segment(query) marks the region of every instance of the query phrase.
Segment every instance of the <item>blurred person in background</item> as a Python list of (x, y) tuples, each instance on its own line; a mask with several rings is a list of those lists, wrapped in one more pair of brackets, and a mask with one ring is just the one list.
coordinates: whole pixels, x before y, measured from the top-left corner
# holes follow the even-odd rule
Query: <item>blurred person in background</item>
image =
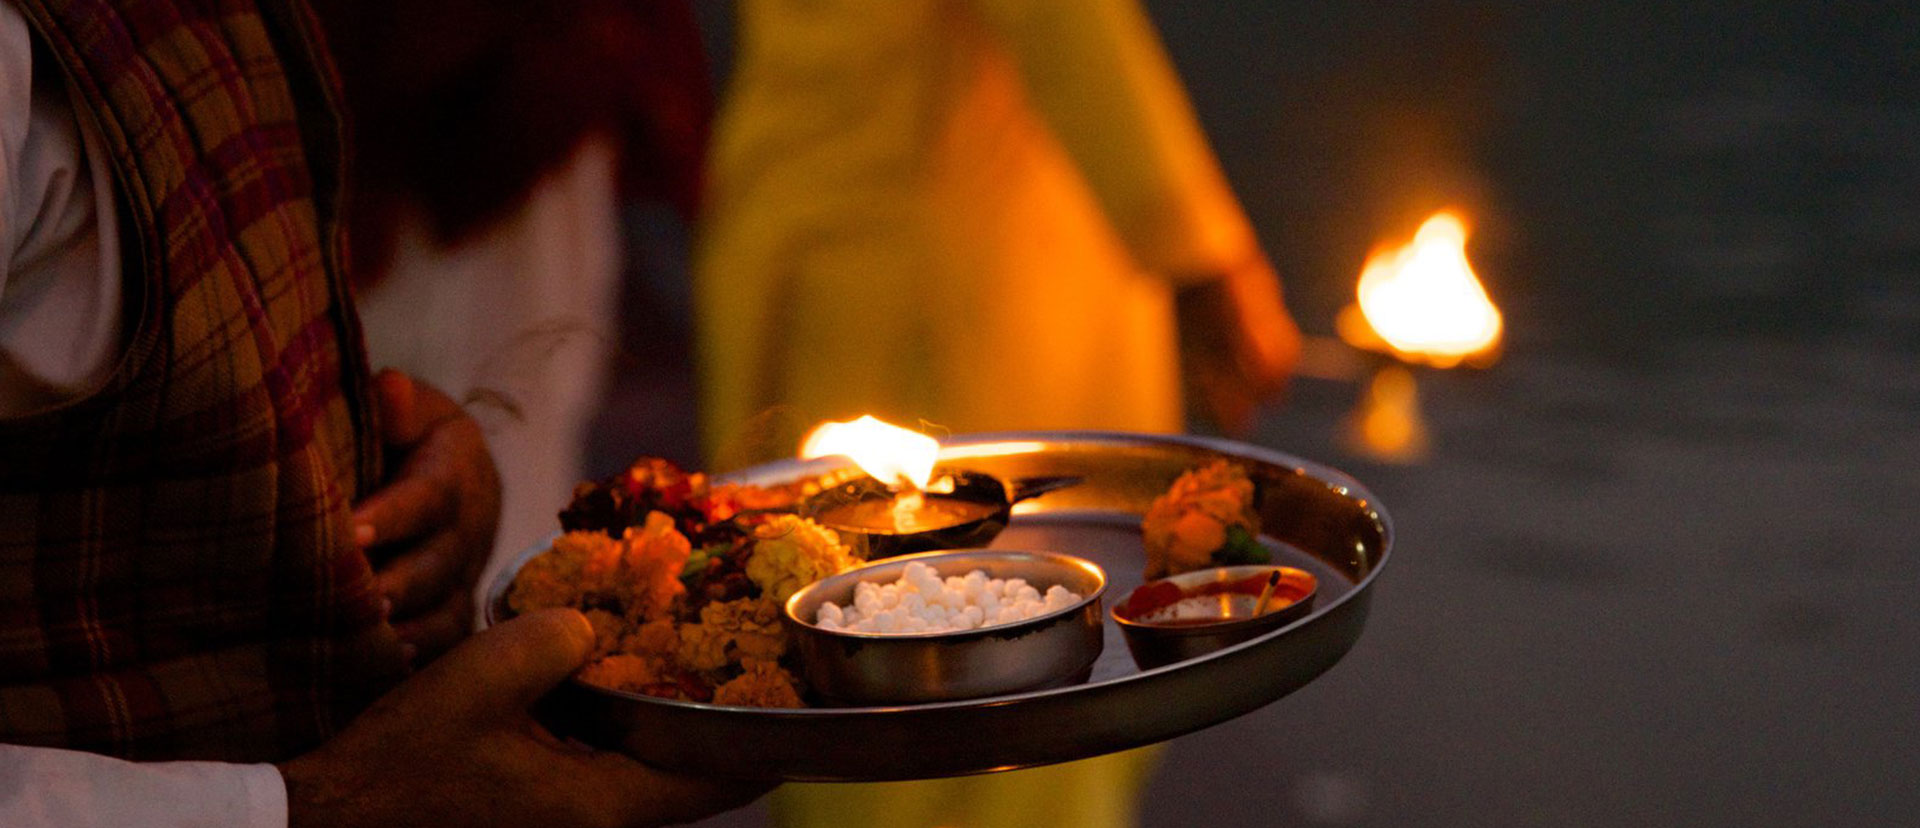
[[(1298, 354), (1299, 333), (1283, 305), (1278, 280), (1207, 144), (1150, 22), (1133, 0), (742, 0), (738, 7), (738, 53), (716, 126), (694, 266), (703, 448), (716, 471), (790, 454), (800, 433), (818, 421), (863, 415), (957, 431), (1091, 428), (1177, 433), (1184, 425), (1183, 389), (1223, 431), (1243, 431), (1256, 402), (1282, 387)], [(1035, 770), (949, 780), (865, 786), (788, 786), (774, 799), (777, 818), (791, 826), (1120, 826), (1132, 824), (1152, 751), (1138, 751)]]
[[(612, 343), (618, 342), (619, 279), (626, 261), (620, 211), (631, 202), (665, 202), (689, 220), (696, 204), (712, 99), (706, 59), (686, 0), (571, 0), (535, 5), (505, 0), (409, 0), (390, 4), (315, 0), (340, 62), (357, 159), (349, 186), (355, 279), (370, 361), (406, 371), (445, 390), (478, 419), (501, 475), (501, 523), (488, 565), (475, 573), (482, 588), (508, 559), (556, 530), (556, 513), (582, 478), (585, 432), (599, 404)], [(432, 654), (446, 648), (469, 628), (474, 605), (427, 607), (402, 603), (395, 608), (396, 622)]]
[(561, 745), (529, 718), (528, 705), (586, 660), (593, 632), (576, 612), (533, 613), (475, 637), (408, 678), (409, 643), (424, 656), (426, 629), (389, 616), (406, 604), (434, 610), (471, 596), (473, 566), (490, 548), (499, 490), (480, 430), (449, 397), (401, 373), (370, 374), (346, 275), (340, 189), (347, 157), (330, 54), (308, 7), (296, 0), (181, 4), (164, 1), (6, 0), (0, 6), (0, 528), (0, 823), (8, 826), (517, 824), (646, 825), (689, 819), (739, 802), (754, 790), (661, 774), (622, 756)]

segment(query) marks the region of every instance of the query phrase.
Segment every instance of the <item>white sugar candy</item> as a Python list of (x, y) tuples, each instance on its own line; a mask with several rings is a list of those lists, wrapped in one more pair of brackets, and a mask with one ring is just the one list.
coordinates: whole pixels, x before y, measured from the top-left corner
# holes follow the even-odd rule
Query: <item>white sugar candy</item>
[(1048, 587), (1044, 597), (1037, 588), (1021, 578), (990, 579), (983, 570), (975, 569), (962, 576), (941, 577), (930, 567), (917, 561), (909, 563), (898, 580), (883, 585), (864, 581), (856, 585), (852, 603), (844, 607), (830, 602), (822, 604), (815, 617), (821, 628), (873, 633), (945, 632), (1012, 623), (1067, 608), (1082, 598), (1059, 584)]

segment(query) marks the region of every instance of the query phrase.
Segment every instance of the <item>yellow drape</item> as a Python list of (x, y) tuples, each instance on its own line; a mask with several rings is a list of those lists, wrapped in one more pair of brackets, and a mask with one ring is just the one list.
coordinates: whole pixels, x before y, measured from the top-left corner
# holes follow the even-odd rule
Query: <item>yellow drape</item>
[[(800, 432), (816, 422), (868, 413), (903, 424), (927, 422), (956, 431), (1093, 428), (1170, 432), (1183, 426), (1170, 292), (1176, 280), (1220, 272), (1259, 254), (1250, 227), (1225, 183), (1150, 23), (1132, 0), (741, 0), (736, 65), (719, 117), (694, 265), (703, 444), (714, 470), (790, 455)], [(786, 825), (1128, 825), (1147, 755), (1136, 752), (1033, 771), (887, 786), (789, 786), (776, 800)]]

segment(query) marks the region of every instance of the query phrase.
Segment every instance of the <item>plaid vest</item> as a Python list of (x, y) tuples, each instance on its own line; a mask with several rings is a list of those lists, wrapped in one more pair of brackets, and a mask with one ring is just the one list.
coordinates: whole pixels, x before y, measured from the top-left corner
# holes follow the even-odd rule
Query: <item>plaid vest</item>
[(356, 318), (337, 266), (342, 256), (334, 218), (341, 174), (342, 132), (318, 30), (297, 0), (16, 0), (98, 127), (112, 156), (126, 227), (129, 348), (104, 390), (53, 411), (0, 423), (0, 741), (74, 748), (136, 759), (277, 760), (315, 746), (394, 682), (403, 670), (398, 640), (380, 619), (368, 561), (350, 542), (349, 506), (378, 471), (366, 367)]

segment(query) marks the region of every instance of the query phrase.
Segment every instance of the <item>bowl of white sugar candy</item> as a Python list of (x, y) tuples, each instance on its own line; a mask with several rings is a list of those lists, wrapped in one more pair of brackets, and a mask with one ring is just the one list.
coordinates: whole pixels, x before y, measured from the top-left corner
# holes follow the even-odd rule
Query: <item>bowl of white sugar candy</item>
[(1106, 572), (1089, 560), (1057, 552), (969, 549), (898, 556), (824, 578), (793, 594), (784, 605), (784, 620), (792, 629), (807, 683), (826, 701), (849, 706), (908, 704), (974, 699), (1038, 690), (1086, 681), (1103, 645), (1101, 601), (1107, 584)]

